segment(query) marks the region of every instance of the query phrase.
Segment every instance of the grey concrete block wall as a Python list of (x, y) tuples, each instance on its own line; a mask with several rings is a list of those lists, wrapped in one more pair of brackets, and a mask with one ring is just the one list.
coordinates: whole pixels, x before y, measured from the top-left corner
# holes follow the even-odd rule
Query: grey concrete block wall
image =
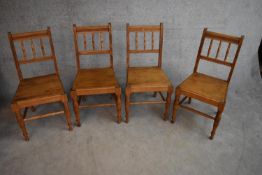
[[(262, 34), (262, 0), (234, 0), (230, 1), (224, 0), (190, 0), (186, 1), (182, 0), (134, 0), (130, 1), (126, 0), (45, 0), (41, 1), (27, 0), (1, 0), (0, 5), (0, 80), (1, 85), (0, 94), (1, 100), (5, 100), (9, 102), (13, 95), (18, 84), (18, 79), (8, 41), (7, 32), (22, 32), (40, 30), (50, 26), (52, 31), (59, 68), (62, 80), (67, 91), (69, 90), (76, 72), (76, 68), (72, 32), (72, 24), (75, 23), (79, 25), (90, 25), (103, 24), (112, 22), (113, 32), (114, 64), (117, 77), (124, 88), (125, 80), (126, 52), (125, 25), (128, 21), (131, 24), (155, 24), (164, 23), (164, 36), (163, 67), (175, 86), (179, 84), (184, 78), (192, 72), (197, 51), (199, 44), (202, 31), (205, 26), (212, 30), (229, 34), (238, 35), (245, 35), (245, 39), (233, 77), (230, 92), (231, 94), (238, 93), (247, 93), (251, 90), (256, 90), (261, 89), (261, 80), (259, 76), (259, 71), (257, 59), (257, 51)], [(222, 72), (214, 67), (209, 68), (203, 67), (203, 69), (212, 70), (216, 75)], [(38, 72), (38, 67), (34, 67), (31, 75), (36, 75)], [(43, 66), (40, 68), (44, 71), (50, 70), (50, 66)]]

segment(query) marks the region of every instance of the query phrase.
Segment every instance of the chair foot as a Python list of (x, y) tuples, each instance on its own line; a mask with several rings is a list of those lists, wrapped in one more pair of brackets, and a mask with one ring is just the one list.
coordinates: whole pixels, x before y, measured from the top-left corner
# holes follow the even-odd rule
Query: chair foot
[(81, 127), (81, 123), (79, 122), (80, 123), (76, 123), (77, 128), (78, 127)]
[(169, 121), (173, 124), (174, 122), (175, 124), (174, 120)]
[(165, 122), (166, 118), (166, 114), (164, 113), (162, 118)]
[(29, 137), (27, 136), (28, 137), (24, 137), (24, 140), (28, 142), (29, 141)]
[(126, 117), (125, 123), (128, 123), (129, 121), (128, 117), (127, 119)]
[(214, 136), (213, 137), (212, 135), (208, 137), (210, 138), (208, 139), (213, 140)]
[(22, 134), (24, 138), (25, 141), (29, 141), (29, 138), (27, 130), (25, 126), (25, 123), (20, 113), (20, 109), (18, 107), (15, 112), (16, 114), (16, 118), (19, 126), (22, 132)]

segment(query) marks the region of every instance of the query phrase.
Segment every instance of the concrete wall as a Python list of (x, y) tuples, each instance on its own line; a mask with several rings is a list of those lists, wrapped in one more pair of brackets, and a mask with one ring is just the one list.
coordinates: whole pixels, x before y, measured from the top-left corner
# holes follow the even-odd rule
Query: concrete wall
[[(175, 86), (179, 83), (192, 72), (195, 58), (203, 28), (207, 27), (214, 31), (237, 35), (245, 35), (245, 39), (233, 77), (230, 92), (231, 94), (240, 93), (248, 93), (249, 90), (261, 89), (261, 81), (259, 74), (257, 56), (257, 51), (262, 34), (262, 0), (186, 0), (134, 0), (130, 1), (124, 0), (45, 0), (41, 1), (27, 0), (1, 0), (0, 5), (0, 81), (1, 85), (0, 94), (2, 100), (10, 101), (15, 91), (18, 84), (18, 79), (8, 41), (7, 32), (23, 32), (43, 29), (47, 26), (51, 27), (60, 72), (62, 80), (67, 91), (69, 90), (75, 75), (76, 71), (72, 31), (72, 24), (75, 23), (79, 25), (89, 25), (104, 24), (108, 22), (112, 22), (113, 32), (113, 37), (114, 61), (117, 77), (124, 88), (125, 80), (125, 67), (126, 63), (125, 59), (125, 25), (128, 21), (131, 24), (155, 24), (164, 23), (164, 36), (163, 67)], [(203, 69), (210, 70), (216, 74), (222, 73), (218, 69), (212, 66), (208, 68), (204, 66)], [(30, 75), (36, 75), (38, 72), (38, 68), (34, 67)], [(50, 66), (42, 66), (42, 71), (48, 71)], [(24, 70), (28, 73), (29, 69)]]

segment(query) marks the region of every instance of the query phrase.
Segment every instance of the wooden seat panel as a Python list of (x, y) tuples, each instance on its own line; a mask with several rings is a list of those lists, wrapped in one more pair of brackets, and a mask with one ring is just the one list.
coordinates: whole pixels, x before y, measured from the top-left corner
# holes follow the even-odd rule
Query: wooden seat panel
[(144, 86), (142, 87), (149, 86), (163, 86), (167, 87), (171, 84), (168, 78), (165, 73), (161, 68), (157, 67), (151, 67), (147, 68), (143, 67), (136, 67), (134, 68), (128, 68), (128, 85), (133, 86)]
[(63, 87), (59, 78), (56, 74), (50, 74), (52, 75), (48, 75), (24, 79), (21, 81), (20, 82), (15, 95), (13, 99), (13, 102), (17, 102), (20, 101), (33, 99), (47, 97), (59, 95), (64, 95), (64, 92)]
[(192, 94), (193, 94), (198, 97), (200, 97), (211, 100), (215, 102), (225, 102), (226, 96), (227, 95), (228, 83), (225, 81), (214, 77), (199, 73), (193, 73), (185, 80), (179, 85), (179, 87), (182, 92), (186, 92)]
[(116, 81), (113, 68), (98, 68), (94, 69), (80, 69), (76, 76), (76, 78), (73, 85), (73, 90), (83, 89), (87, 89), (106, 88), (115, 88), (117, 85), (117, 81)]

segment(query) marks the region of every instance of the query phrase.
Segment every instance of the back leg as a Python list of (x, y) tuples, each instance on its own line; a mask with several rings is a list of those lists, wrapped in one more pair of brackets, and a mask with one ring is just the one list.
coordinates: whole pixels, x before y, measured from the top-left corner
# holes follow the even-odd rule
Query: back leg
[(74, 110), (75, 116), (76, 124), (79, 128), (81, 126), (80, 119), (79, 110), (79, 106), (77, 96), (75, 92), (76, 91), (71, 91), (71, 96), (73, 103)]
[(64, 106), (65, 113), (66, 115), (66, 119), (68, 127), (69, 131), (70, 130), (74, 129), (72, 127), (70, 115), (70, 110), (69, 109), (67, 96), (65, 94), (63, 102)]
[(173, 86), (170, 86), (168, 89), (166, 100), (165, 109), (164, 115), (163, 119), (166, 120), (167, 120), (168, 116), (169, 107), (171, 102), (171, 98), (173, 91)]
[(171, 121), (171, 123), (174, 123), (176, 119), (176, 112), (179, 106), (180, 93), (177, 87), (176, 89), (176, 93), (173, 109), (173, 113)]
[(117, 123), (120, 123), (122, 119), (121, 114), (121, 89), (119, 86), (116, 90), (116, 101), (117, 115)]
[(128, 87), (126, 87), (126, 91), (125, 104), (126, 119), (126, 123), (130, 122), (129, 121), (129, 112), (130, 98), (130, 88)]

